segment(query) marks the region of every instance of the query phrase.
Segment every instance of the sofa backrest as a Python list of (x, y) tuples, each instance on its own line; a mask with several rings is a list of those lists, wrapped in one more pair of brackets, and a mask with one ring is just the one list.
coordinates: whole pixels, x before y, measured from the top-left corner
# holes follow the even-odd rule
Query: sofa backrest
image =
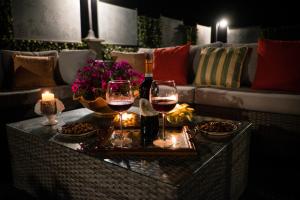
[(83, 50), (62, 50), (59, 54), (59, 70), (61, 75), (64, 82), (68, 84), (72, 84), (75, 79), (78, 69), (86, 65), (89, 59), (95, 59), (96, 57), (96, 53), (92, 50), (87, 49)]

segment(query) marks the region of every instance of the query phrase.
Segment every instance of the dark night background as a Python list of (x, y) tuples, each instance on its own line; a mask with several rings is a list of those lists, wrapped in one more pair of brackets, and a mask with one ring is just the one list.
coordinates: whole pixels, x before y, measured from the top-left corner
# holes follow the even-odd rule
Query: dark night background
[(213, 25), (220, 17), (227, 17), (231, 25), (240, 27), (257, 25), (264, 26), (277, 26), (294, 25), (299, 23), (299, 12), (300, 6), (297, 5), (296, 1), (281, 1), (283, 0), (275, 1), (246, 1), (242, 0), (238, 1), (218, 1), (208, 0), (204, 1), (198, 0), (172, 1), (156, 0), (103, 0), (103, 2), (107, 2), (113, 4), (131, 8), (138, 8), (139, 15), (145, 15), (155, 17), (159, 17), (160, 14), (169, 17), (182, 20), (187, 24), (192, 25), (196, 23), (203, 25)]

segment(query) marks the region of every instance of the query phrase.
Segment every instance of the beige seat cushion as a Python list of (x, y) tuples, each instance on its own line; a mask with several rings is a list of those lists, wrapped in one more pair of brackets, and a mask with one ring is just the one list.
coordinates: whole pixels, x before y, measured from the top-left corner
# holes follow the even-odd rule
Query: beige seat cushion
[(266, 112), (286, 114), (291, 114), (300, 115), (300, 95), (284, 93), (278, 93), (266, 91), (262, 91), (252, 90), (248, 88), (232, 89), (228, 89), (212, 88), (205, 87), (201, 88), (195, 88), (195, 103), (199, 104), (224, 107), (235, 108), (249, 110)]
[(194, 86), (187, 85), (185, 86), (175, 86), (177, 87), (178, 97), (178, 101), (181, 103), (192, 103), (194, 102), (194, 98), (195, 88)]
[(17, 55), (13, 55), (14, 71), (14, 76), (13, 89), (31, 89), (43, 87), (52, 87), (56, 85), (54, 78), (54, 70), (55, 66), (56, 58), (52, 56), (33, 56)]
[(117, 57), (116, 61), (127, 61), (133, 68), (141, 73), (145, 74), (145, 60), (146, 56), (145, 53), (126, 52), (124, 52), (112, 51), (111, 54), (112, 57)]

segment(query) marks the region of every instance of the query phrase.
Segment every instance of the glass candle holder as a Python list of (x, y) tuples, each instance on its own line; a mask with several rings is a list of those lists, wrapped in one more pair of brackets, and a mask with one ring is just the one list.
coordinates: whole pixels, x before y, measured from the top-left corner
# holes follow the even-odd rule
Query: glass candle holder
[(40, 102), (40, 108), (41, 112), (47, 119), (47, 121), (42, 124), (46, 125), (52, 125), (57, 124), (56, 116), (57, 112), (57, 108), (56, 101), (54, 97), (54, 94), (47, 91), (46, 92), (42, 94), (42, 98)]
[(47, 101), (43, 101), (42, 99), (41, 104), (41, 112), (45, 115), (55, 115), (57, 112), (56, 102), (55, 100)]
[(41, 101), (41, 112), (47, 119), (48, 120), (42, 123), (45, 125), (54, 125), (58, 123), (56, 119), (56, 115), (57, 111), (56, 101), (54, 100), (50, 100), (52, 101)]

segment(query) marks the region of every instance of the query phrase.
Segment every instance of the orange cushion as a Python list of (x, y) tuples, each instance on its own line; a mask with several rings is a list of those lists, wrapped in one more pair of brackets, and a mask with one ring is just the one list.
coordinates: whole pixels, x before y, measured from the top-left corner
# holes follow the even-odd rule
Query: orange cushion
[(32, 89), (42, 87), (49, 87), (56, 86), (54, 79), (54, 74), (55, 58), (52, 56), (31, 56), (17, 55), (13, 55), (14, 71), (14, 80), (13, 89)]
[(259, 40), (258, 45), (258, 61), (255, 80), (252, 86), (253, 89), (283, 90), (284, 91), (300, 92), (300, 66), (299, 62), (300, 50), (300, 41), (287, 41), (265, 40)]
[(188, 60), (189, 54), (190, 44), (185, 45), (173, 47), (162, 48), (158, 48), (154, 50), (153, 66), (153, 78), (156, 80), (173, 80), (175, 81), (177, 85), (184, 85), (188, 83), (187, 79), (188, 71)]

